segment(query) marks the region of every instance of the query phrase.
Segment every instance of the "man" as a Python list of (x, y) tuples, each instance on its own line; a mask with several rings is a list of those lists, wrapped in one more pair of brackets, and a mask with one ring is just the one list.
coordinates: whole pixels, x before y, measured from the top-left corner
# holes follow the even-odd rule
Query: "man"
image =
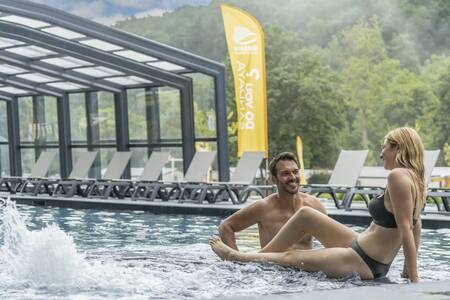
[[(243, 230), (255, 224), (259, 225), (258, 226), (261, 248), (265, 246), (277, 233), (286, 222), (303, 206), (309, 206), (325, 214), (326, 210), (322, 203), (315, 197), (304, 193), (298, 192), (300, 179), (299, 164), (295, 155), (288, 152), (284, 152), (275, 156), (270, 163), (269, 166), (272, 181), (277, 187), (278, 192), (267, 197), (261, 200), (257, 201), (238, 211), (223, 221), (219, 228), (220, 236), (223, 242), (234, 249), (238, 250), (235, 238), (235, 233)], [(312, 238), (308, 235), (295, 243), (291, 248), (300, 249), (312, 249)]]

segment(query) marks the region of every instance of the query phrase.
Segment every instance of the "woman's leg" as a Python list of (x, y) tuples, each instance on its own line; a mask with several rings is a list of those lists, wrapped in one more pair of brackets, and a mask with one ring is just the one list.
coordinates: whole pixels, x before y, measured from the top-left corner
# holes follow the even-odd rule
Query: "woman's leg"
[(284, 252), (270, 253), (245, 253), (234, 250), (225, 244), (217, 237), (213, 237), (210, 242), (212, 250), (220, 257), (226, 260), (246, 262), (269, 262), (288, 267), (296, 267), (309, 272), (323, 271), (328, 276), (334, 278), (339, 278), (351, 275), (355, 273), (359, 274), (362, 279), (373, 279), (373, 275), (371, 271), (358, 254), (350, 248), (329, 248), (310, 250), (292, 250)]
[(260, 252), (280, 252), (285, 251), (293, 244), (306, 234), (308, 234), (316, 238), (325, 248), (336, 247), (341, 247), (345, 248), (350, 247), (353, 240), (357, 238), (358, 234), (354, 231), (324, 214), (310, 207), (301, 207), (286, 223), (275, 236)]

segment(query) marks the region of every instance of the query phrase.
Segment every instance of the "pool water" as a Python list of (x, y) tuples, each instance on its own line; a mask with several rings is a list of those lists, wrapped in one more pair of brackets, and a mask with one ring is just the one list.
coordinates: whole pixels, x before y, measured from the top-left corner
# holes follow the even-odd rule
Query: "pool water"
[[(221, 261), (210, 249), (208, 243), (210, 235), (217, 235), (217, 228), (221, 221), (219, 217), (188, 215), (160, 215), (137, 211), (129, 212), (119, 211), (77, 210), (65, 208), (49, 208), (17, 205), (17, 210), (10, 205), (0, 210), (0, 299), (208, 299), (218, 297), (235, 297), (290, 293), (324, 289), (332, 289), (374, 284), (378, 283), (361, 281), (357, 276), (336, 280), (327, 278), (323, 273), (310, 273), (268, 264), (243, 264)], [(423, 281), (450, 280), (450, 229), (428, 230), (424, 228), (422, 245), (419, 254), (419, 273)], [(238, 234), (238, 245), (243, 250), (256, 250), (259, 244), (256, 226)], [(398, 255), (388, 275), (387, 282), (398, 283), (407, 282), (399, 276), (403, 264), (403, 255)], [(357, 231), (362, 231), (363, 227), (351, 226)], [(321, 246), (316, 242), (315, 247)]]

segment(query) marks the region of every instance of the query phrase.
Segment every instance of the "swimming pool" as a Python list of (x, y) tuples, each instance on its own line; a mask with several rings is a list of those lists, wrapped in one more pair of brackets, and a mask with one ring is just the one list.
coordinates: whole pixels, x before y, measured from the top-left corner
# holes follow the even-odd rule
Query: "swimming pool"
[[(26, 206), (18, 206), (18, 211), (26, 220), (24, 225), (16, 210), (9, 208), (0, 210), (0, 280), (1, 284), (0, 299), (181, 299), (185, 298), (206, 299), (221, 296), (250, 296), (302, 292), (321, 289), (332, 289), (372, 284), (377, 283), (361, 281), (357, 276), (336, 280), (329, 279), (320, 273), (311, 273), (265, 264), (242, 264), (220, 261), (210, 249), (208, 243), (209, 237), (215, 233), (222, 218), (190, 215), (159, 215), (136, 211), (131, 212), (117, 211), (82, 210)], [(450, 229), (431, 230), (423, 229), (423, 241), (419, 259), (419, 273), (423, 281), (450, 280)], [(256, 226), (238, 234), (238, 245), (243, 249), (256, 249), (258, 243)], [(392, 282), (401, 283), (406, 281), (398, 277), (404, 260), (401, 254), (394, 262), (387, 278)], [(362, 227), (351, 226), (360, 232)]]

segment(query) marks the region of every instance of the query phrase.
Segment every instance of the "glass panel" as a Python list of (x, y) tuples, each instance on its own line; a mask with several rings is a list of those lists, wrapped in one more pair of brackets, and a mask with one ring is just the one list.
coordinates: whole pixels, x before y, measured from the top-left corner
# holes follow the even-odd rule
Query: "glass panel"
[(148, 158), (148, 148), (140, 147), (133, 147), (129, 149), (132, 153), (131, 162), (130, 167), (131, 165), (131, 178), (134, 180), (138, 180), (140, 177), (143, 171), (143, 169)]
[[(33, 120), (33, 103), (31, 97), (24, 98), (18, 98), (19, 118), (19, 122), (20, 142), (30, 142), (34, 141), (36, 135), (35, 132), (35, 126), (33, 126), (34, 121)], [(24, 159), (22, 156), (22, 160)]]
[(0, 73), (11, 75), (16, 74), (27, 72), (28, 72), (27, 70), (14, 66), (6, 64), (1, 64), (0, 67)]
[(114, 94), (107, 92), (98, 92), (98, 116), (96, 121), (98, 122), (100, 134), (99, 134), (101, 142), (111, 142), (115, 143), (116, 134), (115, 125), (115, 119), (114, 98)]
[[(215, 142), (198, 142), (198, 140), (195, 144), (196, 151), (217, 151), (217, 143)], [(213, 164), (207, 177), (207, 181), (217, 181), (219, 180), (218, 173), (218, 161), (217, 156)]]
[(79, 42), (86, 45), (87, 45), (91, 47), (99, 49), (105, 51), (111, 51), (123, 49), (122, 47), (114, 44), (97, 39), (91, 39), (89, 40), (84, 40)]
[(146, 64), (165, 70), (168, 71), (184, 70), (185, 68), (181, 66), (171, 63), (164, 61), (156, 61), (158, 62), (152, 62)]
[(7, 117), (7, 113), (6, 102), (0, 100), (0, 177), (10, 175), (10, 164), (9, 155), (8, 136)]
[(0, 91), (6, 92), (7, 93), (20, 95), (21, 94), (28, 94), (32, 92), (26, 90), (20, 89), (13, 87), (5, 86), (1, 86), (0, 89)]
[(106, 77), (118, 75), (122, 75), (123, 73), (119, 71), (105, 67), (98, 66), (100, 67), (90, 67), (74, 69), (74, 71), (85, 74), (90, 76), (99, 78), (102, 77)]
[[(99, 176), (94, 175), (96, 174), (100, 174), (99, 156), (97, 156), (97, 160), (94, 162), (88, 175), (86, 175), (90, 178), (99, 178)], [(86, 148), (72, 148), (72, 165), (75, 165), (81, 153), (87, 152), (89, 150)]]
[(123, 51), (118, 51), (114, 52), (114, 54), (127, 58), (140, 62), (145, 62), (157, 60), (157, 59), (151, 56), (146, 55), (132, 50), (121, 50)]
[(56, 27), (45, 28), (41, 30), (60, 37), (62, 37), (68, 39), (76, 39), (86, 37), (83, 34), (70, 30), (60, 27), (54, 26)]
[(58, 142), (59, 139), (58, 124), (57, 99), (54, 97), (46, 97), (44, 98), (45, 104), (44, 103), (45, 111), (45, 121), (44, 125), (45, 129), (45, 138), (47, 142)]
[(10, 168), (9, 150), (9, 146), (4, 144), (0, 144), (0, 177), (7, 176), (11, 175)]
[(86, 88), (86, 86), (85, 86), (70, 82), (56, 82), (52, 83), (48, 83), (47, 85), (60, 89), (71, 91), (69, 90), (76, 90)]
[(212, 77), (198, 73), (185, 74), (193, 79), (194, 108), (195, 116), (195, 134), (196, 138), (207, 137), (209, 138), (216, 137), (216, 124), (215, 101), (215, 93), (214, 80)]
[(38, 103), (33, 103), (32, 97), (20, 98), (18, 102), (19, 108), (19, 118), (20, 138), (21, 142), (35, 142), (40, 144), (44, 144), (48, 142), (57, 142), (58, 138), (57, 107), (56, 98), (52, 97), (46, 97)]
[[(55, 157), (54, 161), (51, 163), (50, 168), (48, 173), (48, 177), (51, 178), (57, 177), (61, 177), (60, 174), (60, 158), (58, 153)], [(58, 149), (47, 149), (44, 151), (54, 151), (59, 153)]]
[(158, 88), (159, 100), (160, 126), (161, 139), (181, 139), (181, 122), (180, 99), (180, 95), (179, 90), (171, 88), (166, 87)]
[(58, 80), (57, 78), (51, 77), (43, 74), (37, 73), (30, 73), (26, 74), (22, 74), (16, 75), (16, 76), (21, 78), (39, 83), (44, 83)]
[(8, 132), (7, 113), (7, 105), (5, 101), (0, 101), (0, 143), (7, 143), (8, 141)]
[(127, 90), (128, 106), (129, 132), (130, 137), (130, 141), (135, 141), (139, 140), (143, 141), (147, 141), (147, 123), (146, 112), (145, 89), (131, 89)]
[(40, 61), (47, 63), (57, 66), (61, 68), (72, 68), (85, 66), (92, 65), (91, 63), (83, 60), (68, 56), (64, 56), (64, 57), (53, 58), (43, 59)]
[(11, 39), (5, 38), (1, 38), (0, 36), (0, 48), (4, 48), (14, 46), (16, 45), (20, 45), (24, 44), (23, 42)]
[(33, 149), (21, 149), (22, 170), (22, 176), (25, 177), (29, 176), (33, 167), (35, 163), (35, 150)]
[(86, 114), (85, 93), (78, 93), (76, 94), (69, 94), (70, 123), (72, 144), (77, 143), (87, 143), (87, 123)]
[(134, 76), (128, 76), (124, 77), (115, 77), (105, 78), (105, 80), (122, 85), (134, 85), (146, 83), (151, 83), (151, 81), (144, 79), (140, 77)]
[(158, 151), (169, 152), (170, 154), (169, 162), (165, 166), (163, 169), (162, 178), (165, 181), (176, 181), (183, 180), (184, 176), (183, 169), (183, 161), (182, 148), (178, 147), (162, 147), (158, 149), (154, 149), (154, 151)]
[[(21, 148), (22, 170), (22, 177), (28, 177), (37, 160), (36, 150), (32, 148)], [(59, 155), (57, 154), (51, 164), (47, 176), (51, 178), (60, 177)], [(46, 151), (51, 152), (58, 152), (58, 149), (52, 149), (40, 148), (40, 152)]]
[(6, 51), (31, 58), (42, 57), (47, 56), (52, 54), (56, 54), (56, 53), (50, 50), (41, 47), (30, 45), (32, 46), (27, 46), (11, 48), (6, 49)]
[(110, 162), (113, 155), (116, 151), (116, 149), (114, 148), (99, 148), (101, 149), (96, 149), (94, 150), (99, 151), (100, 155), (100, 163), (101, 173), (101, 177), (103, 177)]
[(0, 17), (0, 20), (19, 24), (34, 28), (38, 28), (43, 27), (50, 26), (50, 24), (42, 21), (36, 20), (31, 18), (23, 17), (15, 15), (7, 15), (9, 16)]

